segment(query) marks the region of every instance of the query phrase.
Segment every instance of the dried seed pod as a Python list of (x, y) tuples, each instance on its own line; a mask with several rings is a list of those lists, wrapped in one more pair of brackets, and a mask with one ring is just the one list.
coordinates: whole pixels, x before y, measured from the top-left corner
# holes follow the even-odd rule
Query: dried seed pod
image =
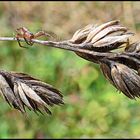
[(90, 24), (81, 29), (77, 30), (69, 41), (72, 43), (79, 44), (81, 44), (84, 40), (85, 42), (85, 40), (90, 32), (96, 27), (92, 24)]
[(127, 39), (133, 35), (133, 33), (126, 33), (121, 35), (115, 36), (108, 36), (100, 40), (95, 43), (94, 42), (94, 46), (95, 46), (97, 47), (92, 47), (92, 50), (100, 52), (105, 52), (116, 49), (121, 47), (121, 45), (126, 44), (130, 41)]
[(58, 105), (63, 104), (63, 97), (59, 91), (50, 85), (45, 83), (26, 74), (21, 73), (9, 72), (4, 71), (0, 71), (0, 93), (9, 104), (10, 105), (24, 113), (26, 112), (25, 107), (26, 106), (27, 108), (36, 112), (38, 111), (41, 112), (40, 108), (41, 109), (44, 109), (48, 114), (52, 114), (51, 113), (48, 107), (49, 106)]
[(133, 34), (134, 33), (130, 33), (126, 32), (129, 30), (125, 27), (120, 25), (119, 21), (117, 20), (113, 21), (111, 21), (103, 24), (99, 26), (94, 26), (91, 24), (87, 26), (82, 29), (80, 29), (75, 33), (70, 41), (71, 43), (80, 44), (82, 45), (82, 48), (91, 50), (101, 52), (105, 52), (119, 48), (124, 44), (128, 43), (130, 41), (128, 40)]
[(137, 42), (133, 43), (129, 45), (125, 48), (125, 52), (130, 52), (133, 53), (131, 52), (135, 53), (139, 53), (140, 51), (140, 42)]
[(122, 31), (126, 31), (126, 28), (122, 27), (124, 28), (120, 27), (119, 22), (120, 21), (115, 20), (117, 21), (111, 21), (103, 24), (93, 29), (89, 34), (85, 42), (86, 43), (88, 43), (92, 41), (93, 39), (94, 38), (95, 38), (95, 42), (98, 38), (100, 38), (106, 35), (106, 34), (113, 33), (113, 32), (121, 30)]
[(103, 59), (101, 62), (101, 69), (104, 75), (110, 82), (113, 86), (114, 86), (125, 95), (131, 99), (135, 99), (136, 97), (140, 97), (140, 77), (137, 73), (137, 72), (130, 68), (120, 63), (115, 62), (107, 59)]
[(103, 24), (98, 27), (97, 27), (91, 31), (87, 37), (87, 38), (84, 43), (85, 43), (85, 48), (87, 48), (89, 47), (86, 47), (86, 45), (86, 43), (93, 44), (91, 45), (92, 46), (88, 45), (87, 46), (91, 46), (88, 48), (91, 50), (101, 52), (105, 52), (116, 49), (120, 47), (121, 47), (122, 44), (127, 43), (129, 38), (134, 34), (132, 33), (128, 33), (127, 30), (128, 30), (127, 28), (120, 25), (119, 22), (120, 21), (111, 21), (107, 23), (105, 23)]

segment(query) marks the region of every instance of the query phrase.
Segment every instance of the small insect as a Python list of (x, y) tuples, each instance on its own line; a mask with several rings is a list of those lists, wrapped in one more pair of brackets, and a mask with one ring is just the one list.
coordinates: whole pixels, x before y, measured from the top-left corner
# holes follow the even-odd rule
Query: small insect
[(16, 30), (17, 33), (15, 37), (16, 38), (20, 47), (22, 47), (27, 48), (23, 46), (22, 46), (20, 42), (19, 38), (24, 38), (24, 39), (27, 44), (32, 46), (34, 43), (33, 44), (32, 39), (33, 39), (37, 38), (41, 36), (45, 36), (54, 37), (48, 33), (47, 33), (44, 31), (40, 31), (34, 34), (28, 30), (28, 29), (24, 27), (21, 27), (17, 29)]

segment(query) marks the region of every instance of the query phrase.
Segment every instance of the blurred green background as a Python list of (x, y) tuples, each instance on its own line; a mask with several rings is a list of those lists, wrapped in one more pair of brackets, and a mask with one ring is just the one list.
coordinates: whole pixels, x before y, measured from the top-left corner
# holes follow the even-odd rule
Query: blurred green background
[[(119, 94), (113, 86), (105, 79), (97, 65), (89, 62), (79, 57), (74, 53), (63, 50), (41, 46), (42, 45), (34, 45), (28, 49), (20, 48), (16, 42), (4, 41), (0, 41), (0, 68), (9, 71), (24, 72), (52, 85), (57, 88), (63, 93), (65, 105), (52, 107), (52, 116), (46, 115), (36, 115), (35, 113), (28, 111), (28, 115), (24, 116), (15, 109), (11, 109), (5, 101), (0, 97), (0, 138), (140, 138), (140, 100), (131, 100), (122, 94)], [(101, 23), (116, 19), (120, 20), (122, 24), (130, 29), (136, 34), (132, 40), (138, 40), (140, 35), (140, 2), (112, 2), (90, 2), (79, 1), (75, 2), (0, 2), (0, 37), (9, 36), (13, 36), (15, 29), (19, 27), (24, 26), (34, 33), (40, 30), (52, 31), (58, 35), (59, 40), (63, 40), (71, 38), (71, 37), (76, 30), (90, 23), (97, 24), (102, 24)]]

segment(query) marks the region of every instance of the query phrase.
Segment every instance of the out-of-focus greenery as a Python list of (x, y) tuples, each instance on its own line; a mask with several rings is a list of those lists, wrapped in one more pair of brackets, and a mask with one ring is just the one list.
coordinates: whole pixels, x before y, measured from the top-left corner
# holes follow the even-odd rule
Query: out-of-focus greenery
[[(53, 85), (63, 93), (65, 105), (52, 107), (52, 116), (46, 115), (37, 115), (34, 113), (27, 110), (28, 115), (24, 116), (15, 109), (11, 109), (5, 101), (0, 97), (0, 138), (140, 138), (140, 100), (130, 100), (122, 94), (119, 94), (113, 86), (105, 79), (97, 65), (89, 62), (68, 51), (51, 48), (39, 45), (34, 45), (28, 49), (20, 48), (16, 42), (4, 41), (0, 41), (0, 68), (10, 71), (24, 72), (42, 80), (43, 81)], [(139, 39), (140, 31), (140, 2), (86, 2), (78, 1), (76, 2), (0, 2), (0, 36), (13, 36), (14, 30), (19, 27), (24, 26), (30, 29), (34, 33), (42, 29), (56, 33), (61, 40), (69, 39), (77, 29), (91, 23), (98, 24), (115, 19), (122, 20), (120, 22), (137, 34), (133, 39)]]

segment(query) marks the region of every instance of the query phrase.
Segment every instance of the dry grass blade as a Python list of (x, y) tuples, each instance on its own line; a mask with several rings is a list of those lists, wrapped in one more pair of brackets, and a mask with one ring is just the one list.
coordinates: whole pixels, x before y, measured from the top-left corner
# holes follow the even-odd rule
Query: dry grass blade
[(0, 71), (0, 91), (4, 98), (10, 105), (24, 113), (26, 112), (25, 107), (36, 112), (37, 111), (41, 112), (42, 109), (48, 113), (51, 114), (51, 113), (48, 107), (50, 106), (63, 104), (63, 97), (59, 91), (52, 86), (30, 76), (26, 74), (21, 73), (9, 72), (4, 71)]

